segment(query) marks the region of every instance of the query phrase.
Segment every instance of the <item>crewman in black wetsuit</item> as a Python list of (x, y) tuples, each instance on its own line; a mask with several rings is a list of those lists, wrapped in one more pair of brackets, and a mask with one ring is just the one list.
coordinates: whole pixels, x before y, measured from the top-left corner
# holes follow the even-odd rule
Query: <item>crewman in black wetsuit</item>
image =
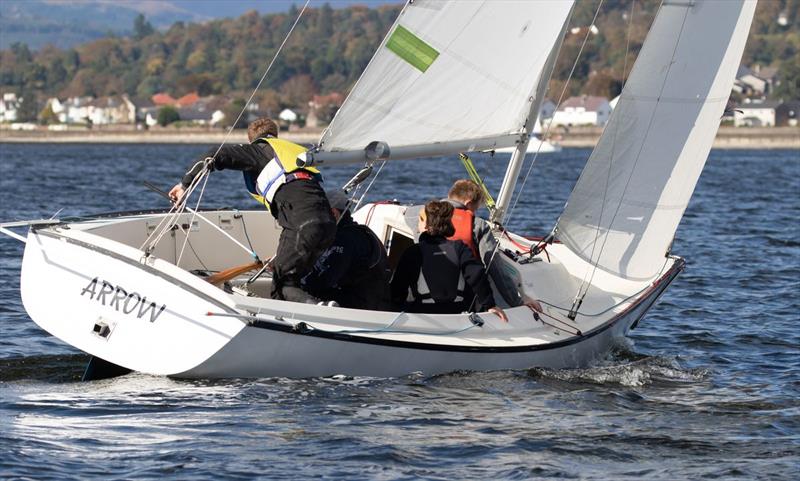
[(301, 280), (304, 289), (318, 298), (328, 301), (332, 300), (342, 307), (386, 311), (391, 310), (390, 286), (391, 272), (385, 248), (379, 239), (369, 227), (355, 223), (349, 211), (349, 200), (340, 190), (328, 191), (328, 198), (338, 224), (335, 239), (331, 245), (319, 258), (310, 273)]
[(507, 318), (503, 310), (496, 305), (484, 266), (474, 255), (468, 246), (462, 242), (446, 239), (455, 232), (452, 222), (453, 206), (445, 201), (430, 201), (420, 213), (418, 228), (420, 232), (419, 243), (408, 248), (403, 254), (391, 282), (392, 299), (397, 307), (408, 312), (443, 313), (479, 312), (491, 311), (507, 322)]
[(278, 138), (278, 129), (275, 122), (267, 118), (259, 118), (248, 125), (249, 144), (225, 145), (216, 154), (214, 149), (197, 161), (184, 176), (181, 182), (173, 187), (169, 194), (172, 200), (177, 201), (183, 197), (185, 191), (206, 163), (210, 162), (211, 170), (229, 169), (242, 171), (248, 192), (267, 207), (282, 228), (276, 255), (272, 261), (273, 275), (271, 298), (298, 302), (317, 303), (317, 299), (301, 289), (300, 281), (311, 269), (318, 257), (332, 243), (335, 236), (336, 223), (326, 196), (320, 184), (322, 180), (319, 171), (314, 168), (301, 168), (297, 166), (296, 157), (308, 150), (301, 146)]

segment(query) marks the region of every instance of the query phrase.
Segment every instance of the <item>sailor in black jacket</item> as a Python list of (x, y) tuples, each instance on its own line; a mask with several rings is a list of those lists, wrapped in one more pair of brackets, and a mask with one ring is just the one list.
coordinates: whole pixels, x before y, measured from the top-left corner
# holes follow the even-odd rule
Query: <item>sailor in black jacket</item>
[(334, 216), (338, 221), (335, 240), (331, 245), (319, 258), (311, 271), (302, 281), (303, 288), (320, 299), (333, 300), (341, 306), (350, 308), (387, 311), (392, 308), (389, 285), (391, 271), (385, 249), (381, 241), (369, 227), (355, 223), (349, 212), (349, 200), (341, 191), (332, 191), (327, 194)]
[(335, 222), (325, 193), (320, 185), (321, 177), (316, 169), (296, 167), (296, 154), (306, 151), (304, 147), (277, 138), (278, 131), (277, 126), (272, 120), (263, 118), (250, 123), (247, 134), (252, 144), (226, 145), (219, 149), (215, 149), (194, 164), (169, 194), (174, 201), (180, 200), (197, 175), (202, 170), (207, 158), (211, 158), (211, 170), (237, 170), (243, 172), (246, 188), (254, 198), (265, 205), (277, 220), (282, 229), (276, 254), (272, 262), (273, 273), (272, 298), (298, 302), (317, 303), (317, 299), (301, 289), (300, 281), (309, 271), (319, 256), (333, 241), (335, 234)]
[(431, 201), (420, 213), (419, 228), (421, 232), (418, 244), (408, 248), (403, 254), (391, 282), (392, 298), (397, 307), (408, 312), (451, 313), (491, 311), (507, 322), (506, 314), (496, 305), (486, 271), (482, 264), (465, 244), (459, 241), (450, 241), (445, 238), (454, 234), (454, 229), (451, 222), (453, 206), (446, 202)]

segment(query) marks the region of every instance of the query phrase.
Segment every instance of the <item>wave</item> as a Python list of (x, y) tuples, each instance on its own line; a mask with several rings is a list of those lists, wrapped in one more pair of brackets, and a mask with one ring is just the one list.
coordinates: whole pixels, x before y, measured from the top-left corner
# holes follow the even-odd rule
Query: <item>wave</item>
[(631, 353), (625, 353), (622, 357), (606, 361), (601, 365), (586, 368), (568, 369), (534, 368), (528, 370), (528, 375), (536, 379), (553, 380), (574, 383), (613, 384), (631, 387), (638, 387), (658, 383), (691, 383), (705, 380), (709, 375), (709, 371), (704, 368), (687, 368), (680, 365), (676, 356), (645, 356), (636, 360), (625, 359), (631, 357)]

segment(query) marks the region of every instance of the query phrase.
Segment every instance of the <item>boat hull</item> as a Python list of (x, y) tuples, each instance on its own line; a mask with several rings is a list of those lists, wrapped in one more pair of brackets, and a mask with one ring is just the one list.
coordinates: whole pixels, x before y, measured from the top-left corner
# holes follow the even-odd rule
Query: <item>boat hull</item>
[[(459, 370), (486, 370), (584, 366), (601, 357), (643, 317), (683, 267), (683, 260), (671, 257), (668, 270), (655, 281), (621, 302), (612, 314), (582, 314), (569, 323), (561, 309), (554, 306), (536, 322), (527, 307), (508, 308), (509, 323), (504, 323), (491, 314), (432, 315), (368, 311), (309, 305), (231, 294), (167, 260), (144, 256), (140, 250), (72, 225), (31, 229), (27, 241), (21, 276), (22, 300), (32, 319), (42, 328), (72, 346), (122, 368), (153, 374), (192, 378), (307, 377), (338, 375), (390, 377), (419, 372), (430, 375)], [(545, 274), (558, 267), (555, 257), (552, 264), (543, 262), (524, 265), (521, 269), (536, 269)], [(132, 216), (123, 222), (103, 220), (110, 228), (128, 229), (125, 222), (148, 222)], [(197, 232), (196, 248), (201, 248), (203, 231)], [(403, 210), (398, 206), (383, 206), (388, 210)]]
[(54, 336), (82, 351), (128, 369), (159, 375), (171, 375), (197, 366), (229, 342), (245, 326), (239, 319), (211, 318), (203, 315), (210, 310), (236, 312), (215, 292), (220, 290), (160, 260), (142, 261), (140, 252), (116, 244), (116, 251), (49, 231), (32, 230), (28, 237), (23, 259), (20, 290), (24, 307), (35, 323)]
[(300, 378), (338, 375), (392, 377), (418, 372), (428, 375), (433, 375), (460, 370), (488, 371), (537, 367), (564, 368), (585, 366), (602, 357), (643, 318), (684, 266), (680, 261), (636, 303), (608, 322), (590, 331), (563, 341), (541, 345), (506, 347), (471, 347), (418, 343), (361, 337), (317, 330), (302, 333), (276, 324), (263, 324), (246, 327), (222, 349), (198, 367), (179, 374), (179, 377), (199, 378), (250, 377), (291, 377)]

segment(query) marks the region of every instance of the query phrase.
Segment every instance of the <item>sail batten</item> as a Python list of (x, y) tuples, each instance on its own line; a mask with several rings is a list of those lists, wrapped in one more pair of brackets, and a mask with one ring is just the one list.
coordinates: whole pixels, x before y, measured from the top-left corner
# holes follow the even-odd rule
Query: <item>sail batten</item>
[(548, 60), (554, 47), (560, 44), (561, 34), (574, 2), (561, 0), (543, 0), (535, 2), (521, 2), (514, 0), (418, 0), (408, 3), (345, 102), (320, 140), (320, 150), (316, 157), (323, 162), (340, 161), (342, 152), (358, 152), (372, 142), (386, 142), (392, 153), (416, 151), (427, 152), (422, 146), (437, 146), (437, 155), (453, 154), (456, 150), (441, 151), (442, 146), (485, 144), (484, 139), (495, 139), (488, 148), (513, 147), (525, 133), (530, 108), (541, 100), (536, 89), (543, 77), (549, 77)]
[(683, 213), (690, 199), (709, 152), (725, 107), (742, 54), (755, 8), (755, 0), (731, 0), (727, 1), (695, 0), (675, 9), (676, 3), (665, 3), (660, 9), (614, 112), (575, 187), (559, 220), (557, 231), (558, 238), (581, 257), (600, 268), (625, 278), (640, 280), (652, 278), (661, 268)]

